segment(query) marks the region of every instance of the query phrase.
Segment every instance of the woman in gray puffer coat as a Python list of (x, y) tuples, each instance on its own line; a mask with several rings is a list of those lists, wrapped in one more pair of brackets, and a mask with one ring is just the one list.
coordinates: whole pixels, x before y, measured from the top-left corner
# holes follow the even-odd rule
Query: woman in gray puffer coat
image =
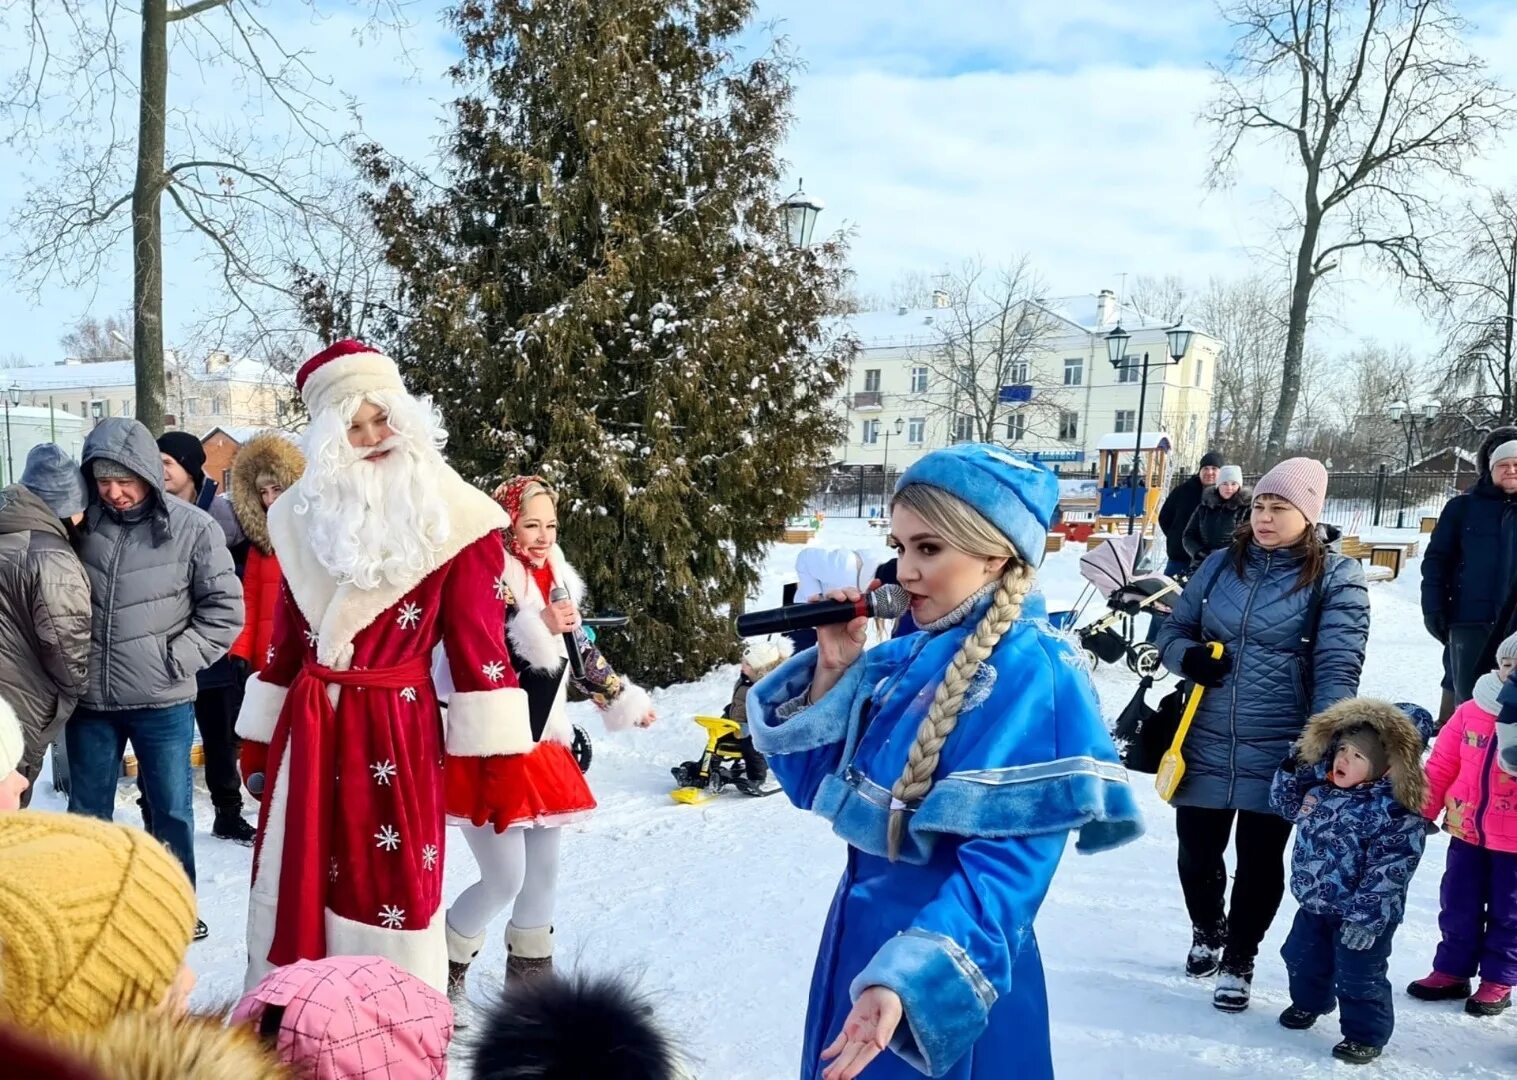
[[(1256, 484), (1248, 531), (1241, 531), (1231, 546), (1210, 555), (1193, 575), (1157, 641), (1166, 667), (1207, 688), (1182, 749), (1187, 771), (1175, 797), (1180, 876), (1194, 932), (1186, 973), (1198, 978), (1219, 972), (1213, 1002), (1221, 1010), (1239, 1012), (1248, 1005), (1255, 956), (1285, 891), (1284, 856), (1292, 825), (1272, 812), (1268, 798), (1272, 776), (1311, 716), (1357, 693), (1370, 620), (1364, 574), (1358, 563), (1332, 550), (1338, 531), (1318, 524), (1325, 497), (1327, 471), (1316, 461), (1298, 457), (1279, 464)], [(1225, 853), (1236, 820), (1235, 877), (1230, 911), (1224, 911)], [(1207, 642), (1223, 644), (1222, 658), (1212, 659)]]

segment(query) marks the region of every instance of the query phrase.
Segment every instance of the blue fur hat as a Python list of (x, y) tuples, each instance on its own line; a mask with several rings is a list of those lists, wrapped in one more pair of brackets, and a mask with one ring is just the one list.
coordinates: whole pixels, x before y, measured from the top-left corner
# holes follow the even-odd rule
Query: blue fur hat
[(1009, 539), (1018, 556), (1034, 567), (1040, 565), (1044, 557), (1046, 536), (1060, 497), (1057, 477), (1042, 466), (992, 444), (962, 443), (928, 453), (908, 468), (900, 478), (896, 491), (914, 483), (938, 488), (955, 496), (974, 508)]

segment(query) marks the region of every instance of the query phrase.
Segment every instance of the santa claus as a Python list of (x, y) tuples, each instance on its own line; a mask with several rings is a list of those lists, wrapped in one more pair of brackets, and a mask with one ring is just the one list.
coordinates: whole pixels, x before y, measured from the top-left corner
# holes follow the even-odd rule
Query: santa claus
[[(407, 393), (394, 362), (360, 342), (344, 340), (304, 364), (295, 380), (312, 417), (303, 439), (308, 463), (303, 477), (268, 510), (267, 531), (286, 578), (264, 667), (249, 683), (236, 731), (244, 740), (242, 774), (262, 804), (249, 907), (249, 987), (275, 966), (333, 955), (381, 955), (442, 990), (447, 982), (447, 954), (441, 905), (444, 844), (443, 758), (519, 754), (534, 746), (526, 698), (515, 678), (506, 646), (503, 529), (509, 522), (499, 505), (461, 479), (440, 456), (446, 434), (432, 405)], [(445, 644), (454, 688), (445, 737), (429, 661), (437, 645)]]

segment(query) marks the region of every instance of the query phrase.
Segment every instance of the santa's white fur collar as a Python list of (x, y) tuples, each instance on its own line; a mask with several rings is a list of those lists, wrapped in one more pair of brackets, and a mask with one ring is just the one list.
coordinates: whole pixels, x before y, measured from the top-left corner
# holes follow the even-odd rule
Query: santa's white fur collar
[[(339, 585), (312, 550), (302, 518), (293, 512), (300, 500), (304, 477), (268, 509), (268, 532), (285, 578), (296, 603), (309, 624), (318, 634), (316, 662), (335, 669), (345, 669), (351, 664), (353, 638), (429, 576), (430, 572), (396, 584), (385, 583), (374, 589), (361, 589), (351, 584)], [(449, 536), (435, 559), (438, 570), (465, 548), (494, 531), (509, 527), (508, 515), (490, 496), (468, 484), (450, 467), (443, 465), (436, 480), (449, 514)]]
[[(517, 610), (508, 622), (508, 636), (515, 651), (531, 668), (541, 671), (553, 671), (561, 667), (569, 654), (562, 635), (552, 633), (542, 619), (546, 604), (536, 583), (529, 575), (526, 566), (518, 559), (508, 553), (505, 564), (505, 578)], [(584, 600), (585, 586), (578, 574), (567, 562), (560, 547), (555, 544), (549, 553), (548, 564), (552, 569), (555, 581), (567, 589), (576, 606)]]

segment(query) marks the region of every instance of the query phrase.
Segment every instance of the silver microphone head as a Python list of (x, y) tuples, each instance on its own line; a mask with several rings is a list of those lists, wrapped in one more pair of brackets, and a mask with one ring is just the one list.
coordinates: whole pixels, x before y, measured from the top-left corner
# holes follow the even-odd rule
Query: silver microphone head
[(885, 619), (897, 619), (907, 612), (910, 606), (911, 594), (898, 584), (888, 584), (874, 590), (869, 594), (871, 601), (871, 609), (874, 617)]
[(549, 599), (550, 603), (556, 603), (563, 600), (569, 599), (571, 595), (567, 588), (560, 586), (555, 586), (549, 593)]

